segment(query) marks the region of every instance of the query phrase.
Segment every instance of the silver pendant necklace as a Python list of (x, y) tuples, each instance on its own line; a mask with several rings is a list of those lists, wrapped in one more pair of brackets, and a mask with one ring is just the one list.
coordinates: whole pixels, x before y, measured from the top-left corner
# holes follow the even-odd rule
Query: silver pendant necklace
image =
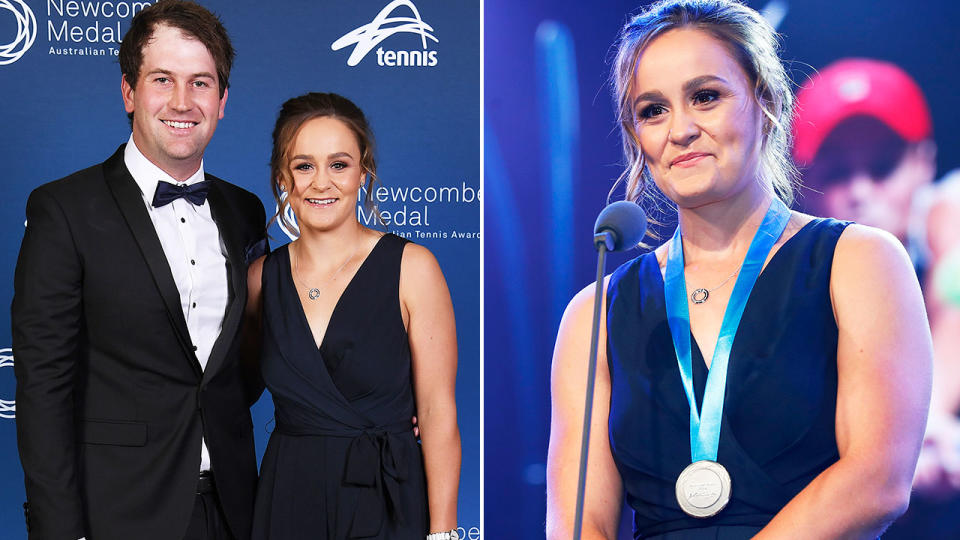
[(702, 288), (695, 289), (690, 295), (691, 301), (695, 304), (703, 304), (708, 300), (710, 293), (721, 287), (730, 281), (733, 277), (737, 275), (742, 268), (742, 262), (741, 265), (729, 276), (716, 286), (710, 289)]
[[(359, 242), (350, 255), (330, 277), (319, 284), (324, 287), (334, 280), (337, 276), (354, 257), (359, 247)], [(321, 296), (322, 290), (318, 287), (308, 287), (308, 298), (311, 300), (316, 300)], [(299, 256), (296, 256), (294, 263), (294, 272), (295, 276), (302, 284), (307, 285), (299, 274)]]

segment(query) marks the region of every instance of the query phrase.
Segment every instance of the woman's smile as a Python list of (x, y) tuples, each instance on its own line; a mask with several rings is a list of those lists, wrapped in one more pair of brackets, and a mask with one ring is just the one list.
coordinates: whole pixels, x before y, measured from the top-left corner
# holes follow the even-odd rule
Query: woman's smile
[(693, 167), (703, 162), (707, 157), (713, 157), (712, 154), (700, 152), (689, 152), (681, 155), (673, 159), (670, 164), (670, 167), (677, 167), (686, 168)]

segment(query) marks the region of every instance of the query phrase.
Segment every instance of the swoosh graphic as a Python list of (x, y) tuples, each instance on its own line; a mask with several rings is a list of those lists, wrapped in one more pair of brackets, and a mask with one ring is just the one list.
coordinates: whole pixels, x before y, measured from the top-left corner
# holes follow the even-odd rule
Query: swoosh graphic
[[(420, 34), (423, 48), (427, 50), (427, 38), (435, 42), (440, 42), (432, 33), (433, 27), (423, 21), (415, 5), (409, 0), (393, 0), (379, 12), (371, 22), (355, 29), (337, 39), (331, 46), (332, 50), (339, 50), (350, 45), (355, 45), (347, 61), (348, 66), (356, 66), (371, 50), (388, 37), (398, 33), (411, 33)], [(397, 7), (408, 7), (413, 13), (414, 17), (391, 17), (389, 16)], [(384, 25), (394, 25), (385, 28)]]

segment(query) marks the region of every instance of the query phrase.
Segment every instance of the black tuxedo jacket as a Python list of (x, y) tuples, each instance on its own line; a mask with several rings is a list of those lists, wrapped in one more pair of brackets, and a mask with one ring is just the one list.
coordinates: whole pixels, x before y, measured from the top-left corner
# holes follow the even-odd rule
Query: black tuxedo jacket
[(210, 175), (209, 205), (227, 252), (230, 297), (219, 337), (203, 371), (195, 355), (169, 265), (138, 188), (125, 166), (123, 145), (107, 161), (36, 189), (27, 200), (27, 225), (16, 268), (12, 319), (15, 362), (18, 447), (27, 485), (29, 538), (75, 540), (85, 535), (91, 540), (135, 539), (178, 540), (184, 536), (193, 509), (200, 462), (201, 433), (210, 452), (218, 491), (230, 529), (238, 539), (248, 538), (257, 477), (250, 407), (263, 389), (258, 377), (240, 361), (240, 332), (246, 300), (246, 263), (266, 251), (264, 209), (257, 196)]

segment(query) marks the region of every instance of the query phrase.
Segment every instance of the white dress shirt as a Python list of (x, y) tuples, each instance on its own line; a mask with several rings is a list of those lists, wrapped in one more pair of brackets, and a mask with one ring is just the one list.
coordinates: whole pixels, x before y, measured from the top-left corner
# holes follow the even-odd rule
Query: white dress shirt
[[(124, 153), (125, 165), (141, 190), (143, 200), (157, 233), (179, 293), (183, 313), (196, 356), (202, 369), (206, 367), (212, 348), (220, 333), (228, 301), (228, 271), (225, 247), (221, 240), (218, 227), (212, 217), (209, 202), (197, 206), (182, 198), (156, 209), (152, 204), (158, 181), (165, 181), (175, 184), (179, 183), (146, 158), (137, 148), (131, 135)], [(210, 470), (210, 457), (205, 442), (201, 440), (201, 470)], [(199, 169), (184, 184), (191, 185), (205, 179), (202, 161)]]

